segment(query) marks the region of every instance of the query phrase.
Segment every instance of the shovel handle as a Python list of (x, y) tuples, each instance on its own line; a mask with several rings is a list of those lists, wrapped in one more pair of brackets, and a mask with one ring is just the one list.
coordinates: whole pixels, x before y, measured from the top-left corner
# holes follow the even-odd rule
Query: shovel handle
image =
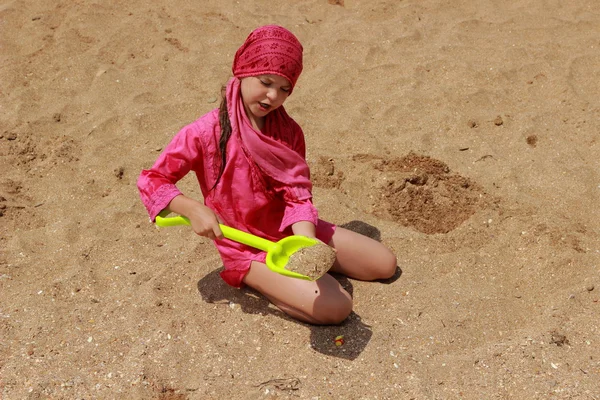
[[(240, 230), (222, 224), (218, 224), (224, 236), (229, 239), (264, 251), (269, 251), (276, 243)], [(158, 215), (155, 220), (156, 225), (160, 227), (165, 227), (185, 225), (191, 225), (189, 219), (183, 216), (165, 217)]]
[(165, 217), (158, 215), (157, 215), (155, 219), (155, 222), (157, 226), (161, 227), (165, 227), (185, 225), (191, 225), (191, 224), (188, 218), (181, 216)]

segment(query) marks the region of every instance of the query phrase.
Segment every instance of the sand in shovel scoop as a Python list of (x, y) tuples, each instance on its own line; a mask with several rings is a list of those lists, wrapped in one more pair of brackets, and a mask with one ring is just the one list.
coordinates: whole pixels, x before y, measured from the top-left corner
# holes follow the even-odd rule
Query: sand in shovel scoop
[(288, 263), (285, 269), (307, 276), (313, 280), (320, 278), (323, 275), (332, 267), (337, 257), (333, 248), (323, 243), (318, 243), (313, 246), (302, 248), (291, 255)]

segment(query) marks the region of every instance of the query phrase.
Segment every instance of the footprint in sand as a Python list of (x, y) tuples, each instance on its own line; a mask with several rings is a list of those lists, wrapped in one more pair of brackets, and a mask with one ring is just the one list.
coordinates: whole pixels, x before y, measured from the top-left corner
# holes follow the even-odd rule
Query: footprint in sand
[(574, 59), (569, 68), (569, 79), (575, 93), (584, 100), (596, 105), (600, 104), (598, 97), (598, 93), (600, 93), (600, 71), (598, 67), (600, 64), (600, 56), (594, 56), (586, 55)]

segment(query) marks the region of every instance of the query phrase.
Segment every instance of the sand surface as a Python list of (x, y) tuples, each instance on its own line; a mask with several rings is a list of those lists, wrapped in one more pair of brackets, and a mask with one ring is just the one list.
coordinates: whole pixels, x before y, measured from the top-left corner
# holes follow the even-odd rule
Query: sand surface
[[(597, 0), (424, 1), (229, 1), (3, 0), (0, 9), (0, 399), (18, 399), (600, 399), (600, 15)], [(286, 110), (304, 127), (315, 186), (314, 199), (323, 218), (381, 240), (398, 254), (400, 272), (389, 282), (368, 283), (338, 277), (353, 295), (356, 311), (340, 326), (316, 327), (292, 321), (252, 291), (229, 288), (219, 279), (220, 259), (212, 244), (184, 227), (157, 229), (149, 223), (134, 184), (141, 169), (149, 167), (173, 135), (183, 126), (217, 106), (221, 85), (229, 79), (232, 56), (251, 30), (266, 23), (282, 24), (295, 32), (304, 45), (305, 68)], [(191, 176), (179, 185), (187, 194), (200, 196)], [(337, 335), (344, 335), (345, 345), (334, 346)]]

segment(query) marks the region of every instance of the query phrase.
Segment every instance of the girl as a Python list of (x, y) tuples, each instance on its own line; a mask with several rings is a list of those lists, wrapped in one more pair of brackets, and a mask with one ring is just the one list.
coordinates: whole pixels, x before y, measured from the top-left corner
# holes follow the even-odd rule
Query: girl
[[(312, 203), (312, 186), (305, 157), (305, 143), (302, 130), (286, 112), (282, 105), (291, 94), (302, 70), (302, 45), (291, 32), (280, 26), (269, 25), (261, 27), (252, 32), (236, 53), (232, 68), (234, 77), (227, 83), (225, 94), (219, 109), (215, 109), (181, 130), (165, 149), (151, 169), (142, 171), (138, 183), (141, 198), (152, 220), (164, 210), (188, 217), (196, 234), (213, 239), (225, 266), (220, 276), (230, 285), (239, 288), (245, 284), (261, 293), (282, 311), (299, 320), (314, 324), (338, 324), (352, 312), (352, 298), (331, 275), (327, 274), (315, 281), (294, 279), (272, 272), (265, 264), (265, 252), (223, 238), (219, 222), (275, 242), (292, 234), (316, 238), (336, 249), (336, 262), (330, 270), (360, 280), (386, 279), (396, 272), (396, 257), (379, 242), (319, 219), (317, 211)], [(174, 184), (190, 171), (196, 174), (204, 199), (204, 204), (181, 193)]]

